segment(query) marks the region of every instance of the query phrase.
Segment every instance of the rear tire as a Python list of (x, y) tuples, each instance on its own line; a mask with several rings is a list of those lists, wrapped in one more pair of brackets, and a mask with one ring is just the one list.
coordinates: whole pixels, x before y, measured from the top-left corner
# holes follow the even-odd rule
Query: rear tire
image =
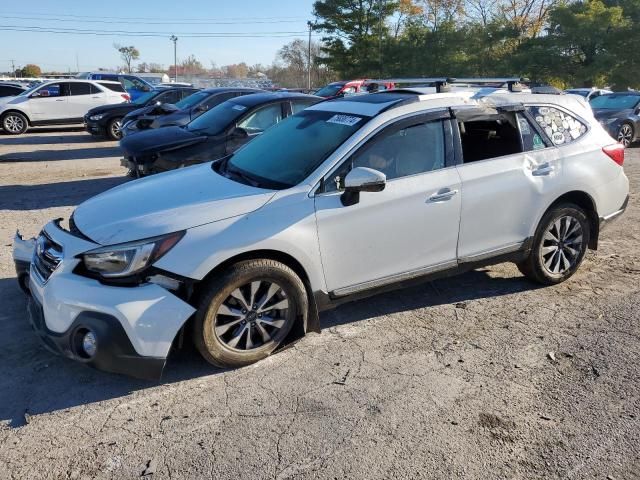
[(205, 287), (199, 301), (194, 323), (194, 338), (197, 349), (208, 362), (218, 367), (229, 368), (245, 366), (267, 357), (284, 341), (295, 323), (308, 310), (308, 300), (304, 284), (292, 269), (277, 261), (264, 259), (239, 262), (211, 280)]
[(527, 278), (544, 285), (555, 285), (568, 279), (576, 272), (583, 260), (589, 243), (590, 235), (590, 224), (586, 212), (575, 204), (566, 203), (554, 207), (545, 213), (539, 224), (534, 237), (530, 254), (525, 260), (517, 264), (518, 268)]
[(24, 114), (17, 112), (8, 112), (2, 116), (1, 125), (6, 134), (15, 135), (23, 134), (28, 128), (28, 120)]

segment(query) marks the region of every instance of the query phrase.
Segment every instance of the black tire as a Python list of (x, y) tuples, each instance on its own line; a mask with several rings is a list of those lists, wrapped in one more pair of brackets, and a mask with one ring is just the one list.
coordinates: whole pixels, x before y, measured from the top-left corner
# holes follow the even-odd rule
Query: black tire
[(22, 134), (26, 132), (28, 128), (28, 120), (26, 116), (19, 112), (12, 111), (5, 113), (2, 117), (1, 124), (3, 129), (5, 133), (12, 135), (17, 135)]
[(115, 140), (119, 140), (122, 138), (121, 125), (122, 118), (114, 118), (108, 122), (106, 130), (106, 134), (108, 139)]
[[(297, 319), (307, 312), (308, 300), (304, 284), (292, 269), (277, 261), (266, 259), (258, 259), (239, 262), (211, 280), (204, 287), (198, 303), (194, 324), (194, 340), (197, 348), (201, 354), (209, 363), (222, 368), (234, 368), (251, 364), (269, 356), (286, 338)], [(287, 307), (281, 309), (273, 308), (282, 305)], [(263, 332), (268, 332), (266, 338)]]
[[(536, 231), (529, 256), (522, 262), (517, 265), (521, 273), (531, 280), (544, 285), (555, 285), (568, 279), (576, 272), (583, 260), (588, 247), (590, 236), (590, 223), (586, 213), (581, 207), (567, 202), (553, 207), (547, 211), (541, 220)], [(558, 222), (560, 222), (560, 230), (557, 229)], [(554, 240), (554, 236), (558, 237), (559, 241)]]

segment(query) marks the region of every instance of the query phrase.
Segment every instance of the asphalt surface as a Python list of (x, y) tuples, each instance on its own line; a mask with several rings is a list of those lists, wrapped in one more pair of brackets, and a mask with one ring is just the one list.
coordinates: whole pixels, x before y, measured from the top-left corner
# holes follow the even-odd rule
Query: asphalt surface
[(172, 357), (162, 383), (150, 383), (98, 372), (44, 351), (27, 324), (24, 296), (17, 286), (11, 258), (11, 240), (17, 227), (32, 236), (51, 218), (68, 216), (80, 201), (127, 180), (119, 163), (117, 143), (91, 140), (83, 131), (41, 130), (18, 137), (0, 136), (0, 479), (57, 479), (202, 478), (223, 479), (382, 478), (640, 479), (640, 284), (639, 221), (640, 147), (628, 150), (625, 168), (633, 189), (627, 214), (602, 234), (599, 252), (589, 254), (579, 272), (566, 284), (543, 289), (525, 280), (510, 263), (345, 305), (321, 316), (323, 330), (253, 366), (225, 372), (211, 368), (190, 348)]

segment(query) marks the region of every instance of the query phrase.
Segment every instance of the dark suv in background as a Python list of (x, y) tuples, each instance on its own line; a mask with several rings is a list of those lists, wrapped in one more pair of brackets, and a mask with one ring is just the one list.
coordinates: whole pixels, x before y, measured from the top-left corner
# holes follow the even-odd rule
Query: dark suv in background
[(128, 113), (145, 107), (154, 108), (166, 104), (174, 104), (188, 97), (199, 90), (191, 87), (173, 87), (149, 91), (131, 103), (125, 103), (121, 104), (100, 106), (92, 109), (86, 114), (84, 118), (86, 130), (94, 136), (105, 136), (113, 140), (118, 140), (122, 137), (121, 130), (122, 120)]

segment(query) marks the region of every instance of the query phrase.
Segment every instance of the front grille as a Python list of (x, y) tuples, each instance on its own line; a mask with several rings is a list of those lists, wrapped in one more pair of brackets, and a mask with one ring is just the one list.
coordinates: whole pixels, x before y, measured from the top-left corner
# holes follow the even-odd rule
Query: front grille
[(36, 272), (43, 282), (46, 282), (59, 265), (63, 258), (63, 250), (61, 246), (56, 243), (43, 231), (39, 236), (36, 242), (36, 246), (33, 258), (33, 266)]

